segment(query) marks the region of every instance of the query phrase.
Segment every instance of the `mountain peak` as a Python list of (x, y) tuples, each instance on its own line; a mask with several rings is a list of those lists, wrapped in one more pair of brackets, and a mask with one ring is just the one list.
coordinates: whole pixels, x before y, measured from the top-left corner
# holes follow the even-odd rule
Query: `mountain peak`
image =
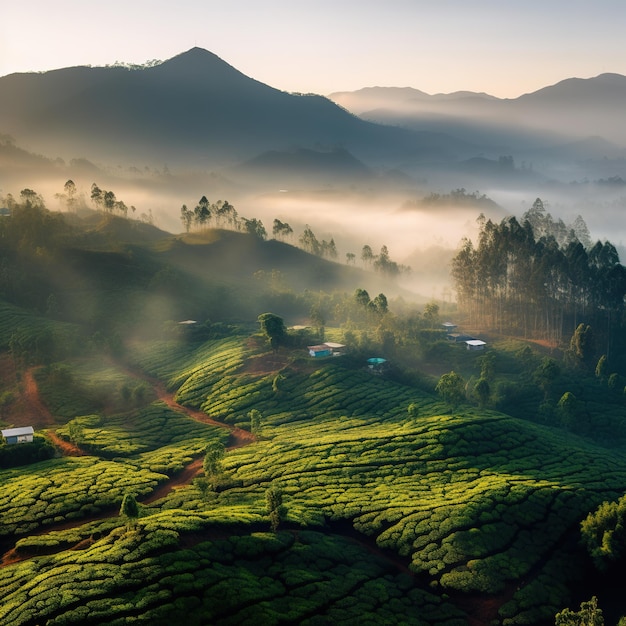
[(187, 51), (174, 56), (154, 68), (174, 68), (179, 69), (184, 68), (188, 71), (213, 71), (219, 68), (223, 71), (238, 72), (237, 70), (212, 52), (199, 47), (193, 47)]
[(168, 62), (172, 61), (176, 59), (188, 61), (192, 60), (205, 61), (211, 60), (215, 61), (216, 60), (223, 62), (225, 62), (213, 53), (203, 48), (196, 46), (171, 58)]

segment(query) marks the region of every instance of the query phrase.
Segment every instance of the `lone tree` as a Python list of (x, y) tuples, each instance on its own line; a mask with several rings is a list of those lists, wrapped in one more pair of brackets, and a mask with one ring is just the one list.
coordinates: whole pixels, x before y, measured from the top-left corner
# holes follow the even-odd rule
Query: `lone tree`
[(483, 377), (480, 377), (474, 386), (474, 392), (478, 400), (480, 408), (483, 408), (487, 406), (489, 399), (491, 391), (489, 383), (487, 379)]
[(586, 519), (581, 522), (581, 539), (598, 570), (605, 572), (612, 566), (622, 561), (626, 552), (626, 498), (622, 496), (619, 500), (610, 502), (606, 501), (599, 505), (597, 509), (589, 514)]
[(266, 501), (266, 507), (269, 517), (272, 532), (277, 532), (281, 519), (283, 509), (282, 504), (282, 492), (277, 486), (270, 486), (267, 490), (265, 495)]
[(562, 425), (569, 428), (574, 428), (577, 426), (578, 408), (578, 402), (575, 395), (568, 391), (563, 394), (558, 403), (557, 407), (561, 422)]
[(220, 442), (212, 442), (207, 447), (203, 464), (203, 468), (205, 476), (208, 480), (210, 480), (214, 488), (217, 486), (217, 482), (222, 470), (222, 462), (225, 452), (224, 445)]
[(127, 527), (130, 528), (134, 526), (139, 516), (139, 507), (134, 495), (127, 493), (123, 497), (120, 509), (120, 515), (126, 518), (127, 522)]
[(569, 609), (564, 609), (555, 616), (555, 626), (604, 626), (604, 619), (602, 610), (598, 608), (596, 596), (593, 596), (589, 601), (580, 603), (580, 611), (576, 612)]
[(184, 203), (181, 208), (180, 213), (181, 213), (180, 218), (183, 224), (186, 233), (189, 233), (192, 224), (194, 219), (194, 212), (188, 208)]
[(371, 265), (375, 258), (371, 246), (367, 245), (363, 246), (361, 253), (361, 259), (365, 265)]
[(261, 329), (268, 339), (273, 350), (277, 351), (280, 344), (286, 334), (286, 329), (282, 318), (272, 313), (264, 313), (258, 316), (258, 320), (261, 326)]
[(262, 419), (262, 415), (260, 411), (256, 409), (252, 409), (248, 414), (250, 421), (250, 430), (253, 435), (258, 437), (261, 436), (262, 429), (262, 425), (261, 423)]
[(68, 432), (70, 440), (73, 444), (78, 445), (84, 442), (84, 429), (81, 423), (76, 420), (76, 418), (68, 423)]
[(465, 396), (464, 391), (465, 384), (463, 378), (458, 374), (453, 371), (442, 375), (435, 389), (440, 396), (449, 404), (453, 406), (456, 406), (461, 403)]
[(533, 377), (535, 381), (544, 393), (544, 399), (547, 400), (553, 387), (553, 384), (559, 376), (561, 372), (560, 367), (557, 361), (550, 357), (544, 357), (539, 366), (534, 370)]
[(591, 326), (581, 323), (576, 328), (570, 342), (569, 352), (575, 364), (583, 367), (588, 365), (593, 355), (593, 332)]

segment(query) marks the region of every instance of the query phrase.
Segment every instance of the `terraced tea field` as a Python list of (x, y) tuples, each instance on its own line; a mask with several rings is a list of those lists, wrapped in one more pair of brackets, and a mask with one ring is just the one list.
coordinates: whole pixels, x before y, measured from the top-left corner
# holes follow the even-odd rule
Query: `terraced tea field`
[[(230, 624), (460, 624), (539, 624), (548, 621), (571, 600), (568, 589), (584, 567), (577, 529), (581, 520), (602, 501), (615, 499), (626, 490), (626, 463), (620, 450), (610, 450), (563, 431), (465, 405), (452, 409), (433, 395), (371, 374), (367, 368), (339, 360), (301, 361), (274, 370), (269, 364), (277, 362), (239, 336), (194, 346), (164, 341), (135, 346), (132, 365), (163, 381), (179, 402), (231, 425), (249, 428), (251, 409), (260, 411), (262, 434), (258, 441), (227, 451), (215, 492), (197, 479), (140, 508), (139, 518), (133, 523), (116, 516), (80, 524), (80, 518), (116, 506), (128, 489), (142, 498), (201, 453), (210, 440), (226, 440), (228, 430), (197, 422), (159, 402), (123, 414), (77, 416), (91, 456), (73, 459), (58, 459), (1, 474), (1, 513), (10, 521), (4, 536), (17, 538), (16, 551), (27, 559), (1, 568), (0, 585), (5, 601), (0, 609), (0, 624), (127, 624), (137, 620), (151, 623)], [(278, 533), (271, 533), (266, 497), (270, 488), (281, 495)], [(267, 361), (268, 367), (246, 368), (250, 358)], [(75, 519), (69, 527), (54, 526)]]

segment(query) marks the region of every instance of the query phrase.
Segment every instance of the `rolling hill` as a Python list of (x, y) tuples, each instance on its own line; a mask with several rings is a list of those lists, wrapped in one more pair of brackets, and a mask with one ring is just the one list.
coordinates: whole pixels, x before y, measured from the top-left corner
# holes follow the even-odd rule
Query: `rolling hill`
[[(0, 442), (0, 623), (21, 626), (41, 624), (239, 624), (408, 624), (436, 626), (547, 625), (563, 607), (597, 592), (602, 606), (609, 604), (608, 579), (595, 570), (581, 541), (580, 521), (604, 502), (616, 501), (626, 490), (626, 425), (622, 375), (606, 377), (557, 359), (557, 351), (502, 336), (489, 337), (488, 351), (475, 352), (447, 339), (434, 306), (420, 307), (405, 299), (369, 298), (362, 288), (374, 274), (319, 258), (281, 242), (219, 228), (173, 236), (150, 225), (103, 213), (58, 215), (25, 201), (0, 221), (3, 254), (0, 291), (0, 424), (37, 426), (33, 452), (19, 459), (19, 447)], [(275, 344), (259, 322), (269, 310), (285, 319)], [(341, 356), (311, 357), (307, 346), (323, 341), (342, 344)], [(438, 382), (456, 372), (460, 379), (457, 397), (444, 393)], [(383, 355), (385, 366), (369, 368), (371, 355)]]

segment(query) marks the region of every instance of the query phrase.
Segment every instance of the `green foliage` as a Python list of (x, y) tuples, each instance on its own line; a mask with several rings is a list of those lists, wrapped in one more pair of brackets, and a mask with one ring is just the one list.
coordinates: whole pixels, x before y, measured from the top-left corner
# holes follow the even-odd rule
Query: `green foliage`
[(465, 384), (463, 379), (460, 375), (453, 371), (441, 376), (437, 384), (436, 389), (437, 393), (448, 403), (453, 406), (456, 406), (463, 401), (465, 396), (464, 391)]
[(0, 572), (0, 585), (5, 592), (0, 610), (0, 622), (23, 626), (34, 620), (54, 624), (73, 624), (96, 623), (121, 624), (139, 620), (149, 623), (230, 624), (263, 623), (332, 623), (351, 622), (357, 616), (368, 615), (368, 622), (380, 624), (401, 623), (455, 625), (463, 623), (464, 615), (460, 610), (445, 606), (437, 595), (414, 587), (409, 576), (392, 571), (384, 560), (372, 557), (367, 549), (346, 538), (309, 531), (298, 532), (297, 541), (291, 533), (233, 533), (227, 538), (199, 542), (190, 549), (179, 549), (177, 531), (148, 527), (142, 517), (134, 531), (125, 533), (115, 530), (85, 549), (22, 564)]
[(564, 609), (555, 616), (555, 622), (556, 626), (604, 626), (604, 620), (602, 610), (598, 608), (597, 599), (594, 595), (589, 601), (581, 603), (580, 610), (576, 612), (569, 609)]
[(578, 402), (576, 398), (572, 393), (568, 391), (563, 394), (557, 405), (558, 410), (562, 424), (567, 427), (574, 428), (577, 426), (577, 422), (579, 410)]
[(204, 451), (207, 439), (219, 440), (225, 437), (225, 433), (217, 427), (196, 421), (184, 414), (167, 407), (162, 401), (135, 411), (108, 416), (97, 414), (80, 416), (72, 420), (66, 426), (56, 429), (59, 434), (72, 440), (72, 431), (79, 436), (78, 442), (82, 448), (107, 458), (127, 457), (172, 446), (178, 448), (182, 456), (197, 455)]
[(26, 465), (52, 458), (55, 453), (55, 448), (45, 436), (35, 434), (33, 441), (19, 444), (9, 445), (5, 443), (0, 443), (0, 468), (4, 469)]
[(270, 486), (265, 493), (266, 507), (270, 522), (272, 532), (277, 532), (283, 513), (283, 497), (282, 490), (276, 486)]
[(127, 372), (112, 365), (108, 365), (100, 360), (87, 362), (83, 361), (73, 361), (69, 360), (38, 370), (36, 376), (41, 395), (54, 414), (67, 419), (86, 414), (104, 410), (113, 411), (128, 411), (136, 407), (145, 406), (154, 400), (155, 394), (151, 387), (143, 380), (129, 379)]
[(247, 219), (243, 218), (244, 231), (260, 239), (264, 240), (267, 236), (267, 232), (262, 222), (256, 218)]
[(225, 452), (224, 445), (219, 442), (213, 442), (207, 446), (203, 462), (203, 469), (205, 476), (210, 480), (215, 488), (217, 481), (223, 470), (222, 466), (222, 462)]
[(535, 371), (533, 375), (537, 385), (543, 390), (545, 398), (547, 398), (552, 388), (553, 384), (561, 373), (561, 369), (558, 363), (555, 359), (548, 357), (544, 357)]
[(261, 326), (261, 330), (265, 334), (274, 350), (277, 349), (286, 333), (286, 329), (282, 318), (272, 313), (264, 313), (258, 316), (258, 320)]
[(588, 239), (588, 232), (579, 222), (569, 230), (561, 220), (554, 222), (539, 199), (520, 221), (515, 217), (508, 217), (496, 224), (481, 215), (478, 220), (480, 228), (477, 245), (467, 238), (463, 239), (458, 252), (452, 261), (452, 273), (455, 283), (459, 310), (469, 317), (470, 326), (512, 333), (518, 336), (542, 338), (558, 344), (579, 320), (582, 310), (589, 322), (579, 324), (570, 345), (570, 355), (575, 363), (589, 367), (594, 356), (591, 328), (600, 329), (597, 338), (603, 341), (622, 343), (623, 327), (621, 322), (626, 291), (626, 270), (619, 262), (619, 256), (614, 246), (608, 242), (598, 242), (586, 250), (576, 234)]
[[(152, 401), (151, 393), (135, 400), (123, 368), (74, 361), (50, 366), (39, 374), (45, 401), (57, 415), (72, 420), (57, 431), (69, 438), (73, 423), (81, 428), (81, 445), (101, 458), (57, 459), (0, 474), (0, 511), (5, 536), (19, 535), (22, 553), (42, 556), (0, 569), (0, 623), (176, 623), (196, 619), (199, 623), (351, 623), (366, 616), (374, 623), (463, 624), (469, 619), (446, 594), (460, 592), (494, 594), (520, 585), (499, 616), (512, 624), (544, 620), (566, 601), (568, 584), (581, 567), (562, 540), (570, 528), (607, 497), (616, 497), (626, 489), (626, 465), (619, 450), (603, 448), (560, 429), (533, 424), (542, 395), (558, 415), (570, 402), (555, 403), (569, 391), (593, 421), (593, 431), (615, 446), (624, 413), (623, 400), (603, 398), (598, 380), (559, 364), (560, 372), (531, 352), (517, 358), (521, 342), (497, 350), (497, 368), (444, 340), (423, 316), (393, 314), (395, 302), (359, 305), (353, 295), (325, 296), (316, 293), (301, 300), (306, 315), (315, 301), (323, 315), (344, 315), (346, 328), (325, 328), (328, 337), (371, 352), (385, 341), (396, 350), (395, 373), (387, 378), (370, 376), (360, 356), (312, 364), (285, 342), (279, 356), (260, 349), (257, 337), (230, 336), (185, 338), (173, 332), (148, 341), (135, 340), (124, 355), (132, 365), (163, 381), (180, 403), (246, 429), (262, 419), (263, 439), (223, 454), (228, 432)], [(142, 508), (131, 531), (124, 532), (122, 519), (35, 536), (38, 529), (117, 511), (124, 494), (133, 493), (138, 501), (203, 453), (205, 475)], [(431, 372), (451, 371), (461, 382), (459, 395), (433, 394), (436, 378), (411, 373), (421, 368), (426, 354)], [(463, 376), (482, 407), (459, 406), (465, 396)], [(511, 408), (520, 419), (483, 409), (488, 402)], [(394, 555), (390, 562), (372, 554), (374, 544)], [(407, 563), (417, 578), (398, 573)], [(615, 531), (606, 545), (617, 548)], [(267, 527), (268, 517), (273, 533), (253, 532)], [(146, 282), (160, 271), (151, 266)], [(437, 594), (418, 587), (428, 582)]]
[(593, 356), (593, 351), (594, 347), (593, 342), (593, 332), (590, 325), (581, 323), (576, 328), (570, 341), (569, 352), (574, 363), (579, 366), (587, 365)]
[(493, 381), (495, 376), (496, 370), (496, 355), (494, 351), (490, 351), (485, 354), (481, 356), (479, 361), (481, 369), (480, 372), (480, 378), (488, 382)]
[(483, 407), (487, 406), (488, 404), (491, 393), (491, 389), (489, 383), (486, 378), (481, 376), (476, 383), (474, 387), (473, 391), (477, 398), (480, 406)]
[(611, 563), (618, 562), (626, 553), (626, 497), (622, 497), (618, 501), (604, 502), (593, 512), (586, 517), (581, 524), (581, 535), (584, 543), (597, 568), (605, 571)]
[(425, 305), (423, 315), (424, 319), (432, 329), (440, 323), (439, 312), (439, 305), (434, 302), (430, 302)]
[(47, 362), (65, 355), (71, 350), (78, 349), (77, 343), (80, 339), (80, 331), (76, 326), (51, 320), (4, 302), (0, 300), (0, 346), (4, 347), (9, 349), (16, 365), (25, 366), (43, 362)]
[(620, 388), (622, 382), (620, 378), (619, 374), (614, 372), (609, 375), (607, 382), (608, 389), (614, 391)]
[[(262, 430), (262, 417), (261, 412), (256, 409), (252, 409), (248, 414), (250, 421), (250, 431), (253, 435), (257, 436), (261, 436)], [(276, 392), (276, 378), (273, 383), (273, 391)]]
[(139, 516), (139, 507), (134, 495), (131, 493), (125, 493), (120, 506), (120, 515), (126, 518), (129, 526), (133, 526)]
[(79, 519), (92, 514), (118, 507), (124, 493), (131, 488), (139, 495), (146, 495), (154, 490), (157, 484), (165, 480), (166, 476), (148, 469), (149, 462), (134, 464), (118, 461), (106, 461), (91, 457), (70, 457), (50, 460), (23, 468), (4, 470), (1, 477), (3, 487), (0, 493), (0, 515), (3, 520), (0, 535), (19, 534), (66, 520)]

